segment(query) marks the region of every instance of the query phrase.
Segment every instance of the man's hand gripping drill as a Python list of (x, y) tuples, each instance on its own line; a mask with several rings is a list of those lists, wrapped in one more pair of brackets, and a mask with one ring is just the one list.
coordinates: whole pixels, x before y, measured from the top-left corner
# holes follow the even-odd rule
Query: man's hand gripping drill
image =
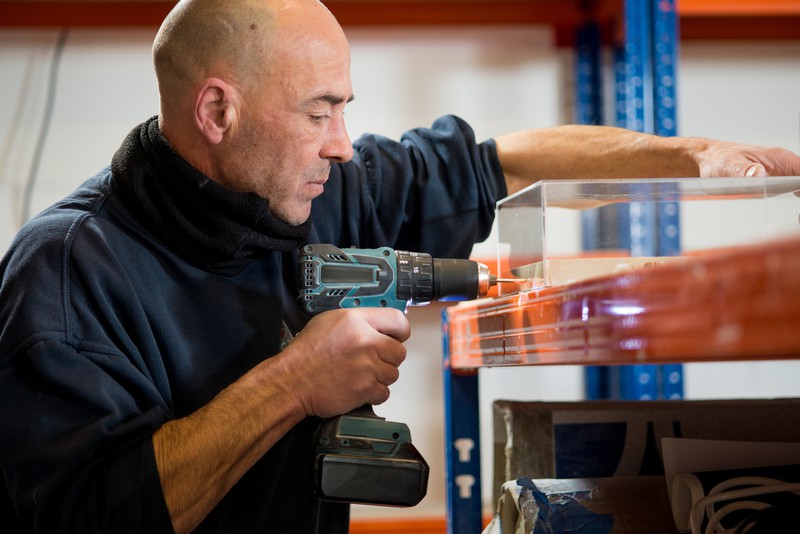
[[(348, 308), (393, 308), (404, 312), (409, 305), (427, 304), (433, 300), (465, 300), (485, 296), (491, 287), (500, 281), (490, 274), (485, 265), (470, 260), (436, 259), (427, 254), (399, 251), (388, 248), (368, 249), (340, 249), (329, 244), (306, 245), (301, 251), (297, 275), (300, 304), (307, 313), (315, 315), (325, 311)], [(322, 499), (354, 503), (396, 506), (413, 506), (420, 502), (427, 492), (429, 467), (412, 443), (409, 428), (403, 423), (387, 421), (375, 414), (369, 403), (346, 414), (329, 418), (320, 425), (315, 437), (315, 490)], [(380, 395), (368, 397), (383, 402), (388, 398), (388, 386), (398, 378), (397, 368), (404, 358), (405, 353), (385, 366), (384, 379), (378, 379), (386, 387), (384, 399)], [(401, 342), (408, 338), (408, 332), (394, 331), (384, 333)], [(328, 335), (338, 332), (336, 324), (332, 324)], [(323, 410), (315, 409), (308, 413), (324, 414)], [(379, 320), (372, 310), (375, 317), (365, 316), (365, 320)]]

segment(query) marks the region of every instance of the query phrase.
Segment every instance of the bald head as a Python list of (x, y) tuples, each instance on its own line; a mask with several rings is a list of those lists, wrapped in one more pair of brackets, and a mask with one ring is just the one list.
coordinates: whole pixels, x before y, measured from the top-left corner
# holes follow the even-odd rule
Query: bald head
[(162, 97), (168, 100), (211, 73), (215, 75), (222, 73), (239, 78), (246, 74), (245, 65), (253, 64), (254, 46), (262, 50), (269, 33), (272, 22), (269, 10), (250, 2), (236, 3), (239, 9), (233, 10), (230, 6), (233, 2), (210, 0), (188, 0), (178, 3), (162, 24), (154, 42), (153, 59)]
[(292, 41), (309, 37), (322, 30), (343, 34), (338, 24), (328, 10), (317, 0), (181, 0), (164, 20), (155, 38), (152, 53), (163, 108), (173, 109), (178, 102), (191, 96), (192, 90), (203, 78), (222, 77), (236, 86), (244, 89), (261, 80), (274, 69), (282, 54), (292, 47)]

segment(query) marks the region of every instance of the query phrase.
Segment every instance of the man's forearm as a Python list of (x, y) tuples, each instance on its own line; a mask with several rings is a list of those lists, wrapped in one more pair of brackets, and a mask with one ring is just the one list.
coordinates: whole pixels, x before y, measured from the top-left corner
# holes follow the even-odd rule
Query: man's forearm
[(197, 526), (247, 470), (291, 428), (305, 417), (305, 413), (293, 394), (285, 388), (280, 378), (279, 359), (262, 363), (216, 396), (209, 404), (187, 417), (166, 423), (153, 436), (155, 456), (164, 495), (175, 532), (188, 532)]
[(167, 506), (175, 532), (188, 532), (198, 525), (248, 469), (252, 466), (293, 427), (308, 416), (329, 417), (347, 412), (366, 403), (380, 404), (389, 397), (389, 387), (399, 376), (398, 368), (407, 355), (403, 343), (410, 335), (410, 326), (405, 315), (395, 308), (334, 309), (315, 316), (298, 334), (286, 349), (264, 361), (221, 392), (208, 404), (189, 416), (163, 425), (153, 436), (156, 462)]
[(708, 141), (697, 138), (670, 138), (644, 134), (620, 128), (601, 126), (564, 125), (550, 128), (521, 131), (496, 137), (498, 154), (511, 194), (534, 182), (544, 179), (621, 178), (699, 176), (699, 169), (696, 159), (697, 152), (707, 149)]

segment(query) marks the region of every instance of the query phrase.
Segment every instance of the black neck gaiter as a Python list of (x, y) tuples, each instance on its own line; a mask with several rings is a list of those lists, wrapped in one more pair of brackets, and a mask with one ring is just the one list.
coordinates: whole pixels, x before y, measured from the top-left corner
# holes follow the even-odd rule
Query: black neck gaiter
[(270, 212), (268, 201), (253, 193), (237, 192), (226, 188), (199, 172), (174, 152), (158, 128), (158, 118), (154, 117), (132, 130), (113, 157), (111, 166), (114, 183), (124, 203), (147, 228), (174, 251), (189, 262), (208, 271), (224, 274), (235, 274), (252, 262), (273, 251), (285, 252), (297, 249), (306, 242), (311, 228), (310, 220), (296, 227), (278, 219)]

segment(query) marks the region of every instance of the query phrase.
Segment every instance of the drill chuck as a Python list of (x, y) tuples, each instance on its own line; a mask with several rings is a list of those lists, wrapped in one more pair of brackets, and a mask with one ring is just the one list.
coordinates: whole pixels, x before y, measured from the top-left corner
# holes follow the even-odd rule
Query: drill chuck
[(433, 270), (434, 274), (433, 283), (434, 287), (433, 300), (469, 300), (485, 296), (493, 284), (487, 265), (470, 260), (456, 259), (433, 259)]

